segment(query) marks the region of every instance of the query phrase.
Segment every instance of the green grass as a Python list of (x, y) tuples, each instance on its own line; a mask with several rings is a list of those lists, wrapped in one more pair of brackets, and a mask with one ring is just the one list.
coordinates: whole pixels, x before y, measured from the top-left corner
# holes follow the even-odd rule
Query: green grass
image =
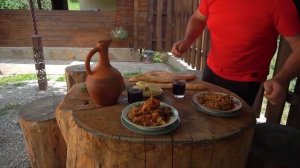
[(74, 1), (68, 0), (68, 6), (69, 10), (80, 10), (79, 3), (78, 1), (76, 2), (73, 0)]
[(87, 92), (86, 84), (85, 84), (81, 86), (80, 89), (81, 92)]
[(165, 52), (154, 52), (153, 57), (153, 62), (156, 63), (162, 63), (166, 62), (168, 58), (168, 54)]
[[(2, 77), (0, 77), (0, 86), (7, 85), (19, 86), (24, 85), (26, 81), (35, 80), (37, 80), (36, 74), (19, 74), (15, 75), (8, 76)], [(47, 79), (49, 80), (51, 79), (56, 81), (57, 82), (64, 82), (66, 80), (64, 75), (59, 75), (58, 77), (50, 75), (47, 75)]]
[(59, 82), (63, 82), (66, 81), (65, 76), (63, 75), (60, 76), (55, 79), (55, 81)]
[(122, 76), (127, 77), (131, 77), (135, 75), (141, 74), (141, 72), (127, 72), (122, 74), (124, 75)]
[(0, 79), (0, 86), (5, 85), (12, 84), (16, 86), (23, 85), (25, 81), (33, 80), (37, 80), (36, 74), (19, 74), (17, 75), (8, 76), (2, 77)]
[(6, 115), (8, 112), (8, 111), (19, 107), (20, 105), (21, 104), (11, 103), (4, 106), (5, 107), (0, 108), (0, 116)]

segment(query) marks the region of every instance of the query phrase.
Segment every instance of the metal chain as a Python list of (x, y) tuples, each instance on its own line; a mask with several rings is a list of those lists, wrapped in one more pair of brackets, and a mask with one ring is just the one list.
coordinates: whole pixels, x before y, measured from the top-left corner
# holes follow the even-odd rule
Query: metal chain
[(31, 15), (33, 23), (34, 31), (34, 32), (36, 36), (38, 34), (38, 30), (36, 25), (35, 12), (34, 7), (35, 9), (33, 2), (33, 0), (29, 0), (30, 10)]

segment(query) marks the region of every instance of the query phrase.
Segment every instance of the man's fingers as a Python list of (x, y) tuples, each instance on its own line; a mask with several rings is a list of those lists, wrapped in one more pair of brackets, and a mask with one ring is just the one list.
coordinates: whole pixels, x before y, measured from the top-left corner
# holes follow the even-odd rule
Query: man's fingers
[(180, 46), (179, 43), (175, 43), (174, 46), (173, 46), (171, 51), (174, 56), (177, 57), (181, 57), (182, 53), (180, 52), (179, 47)]
[(277, 82), (273, 80), (269, 80), (264, 83), (265, 93), (266, 98), (273, 104), (277, 104), (283, 101), (285, 97), (285, 93), (281, 85)]
[(177, 50), (175, 49), (171, 51), (174, 56), (177, 57), (181, 57), (181, 53)]
[(273, 90), (273, 86), (271, 82), (269, 81), (265, 81), (264, 84), (265, 95), (267, 95), (271, 94)]

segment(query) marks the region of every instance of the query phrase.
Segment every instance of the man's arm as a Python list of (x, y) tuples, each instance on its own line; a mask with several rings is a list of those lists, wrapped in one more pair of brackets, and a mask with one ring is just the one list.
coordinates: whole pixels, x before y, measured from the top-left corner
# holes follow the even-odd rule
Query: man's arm
[(285, 38), (290, 45), (292, 52), (286, 61), (284, 65), (277, 75), (275, 75), (275, 77), (280, 78), (286, 82), (288, 82), (287, 83), (298, 75), (300, 75), (300, 33), (299, 35), (291, 37), (285, 37)]
[(201, 35), (206, 25), (206, 16), (205, 16), (197, 9), (193, 14), (190, 19), (188, 23), (184, 39), (185, 40), (191, 44)]
[(177, 41), (179, 42), (174, 43), (172, 50), (172, 53), (176, 56), (181, 56), (192, 44), (202, 33), (206, 25), (206, 16), (205, 16), (197, 9), (190, 18), (188, 22), (185, 35), (183, 40)]
[(292, 47), (292, 52), (289, 56), (281, 70), (271, 79), (265, 82), (264, 84), (265, 92), (266, 90), (265, 96), (269, 99), (271, 103), (276, 104), (282, 101), (285, 97), (285, 92), (284, 88), (288, 87), (289, 82), (298, 75), (300, 75), (300, 35), (296, 35), (298, 36), (289, 37), (285, 37), (285, 38), (290, 45), (291, 49)]

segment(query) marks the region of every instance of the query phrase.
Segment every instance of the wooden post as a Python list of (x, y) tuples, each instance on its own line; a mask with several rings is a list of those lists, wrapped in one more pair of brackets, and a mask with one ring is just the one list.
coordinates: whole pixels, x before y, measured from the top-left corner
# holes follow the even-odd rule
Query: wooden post
[(38, 31), (36, 21), (34, 5), (33, 4), (33, 0), (29, 0), (30, 10), (31, 15), (33, 23), (34, 33), (33, 37), (32, 35), (33, 51), (33, 55), (35, 63), (35, 67), (37, 71), (38, 85), (40, 90), (47, 90), (47, 83), (46, 72), (45, 67), (43, 49), (42, 42), (42, 38), (39, 34), (38, 36)]
[(23, 106), (19, 114), (19, 122), (23, 131), (26, 144), (27, 151), (30, 159), (32, 168), (61, 168), (65, 167), (66, 163), (66, 145), (56, 121), (55, 114), (55, 109), (59, 102), (62, 98), (62, 96), (51, 96), (36, 100)]
[(42, 37), (39, 35), (33, 35), (32, 37), (34, 60), (35, 64), (35, 68), (37, 72), (38, 84), (40, 90), (47, 90), (47, 79), (45, 67), (44, 57), (42, 43)]

